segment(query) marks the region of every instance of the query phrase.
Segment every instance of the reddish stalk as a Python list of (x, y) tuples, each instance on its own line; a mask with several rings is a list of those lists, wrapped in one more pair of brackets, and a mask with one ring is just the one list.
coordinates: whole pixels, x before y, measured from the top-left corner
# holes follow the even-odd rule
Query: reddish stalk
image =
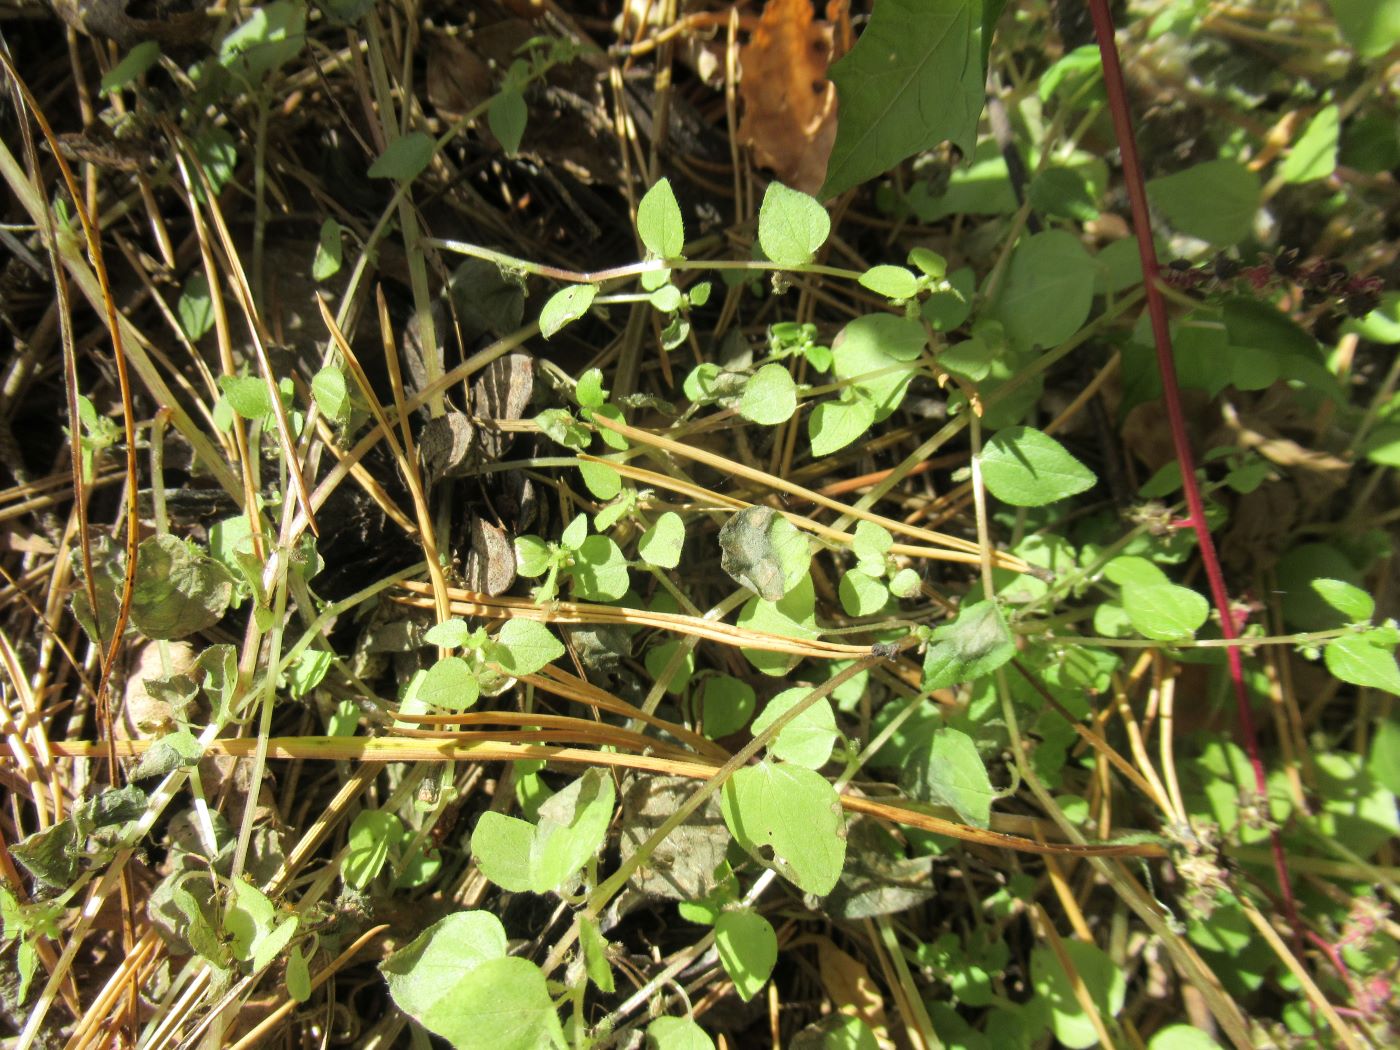
[[(1233, 641), (1239, 638), (1224, 577), (1205, 513), (1186, 427), (1175, 366), (1165, 301), (1159, 286), (1160, 270), (1154, 245), (1144, 179), (1138, 156), (1124, 79), (1115, 40), (1114, 27), (1107, 0), (1090, 0), (1089, 4), (1102, 61), (1105, 85), (1121, 156), (1123, 174), (1130, 201), (1133, 228), (1139, 248), (1147, 306), (1152, 327), (1166, 413), (1181, 474), (1190, 523), (1196, 535), (1203, 565), (1224, 640)], [(1267, 780), (1245, 684), (1239, 646), (1226, 647), (1228, 669), (1236, 701), (1240, 735), (1253, 773), (1258, 797), (1267, 807)], [(1270, 829), (1271, 851), (1284, 907), (1297, 950), (1301, 956), (1301, 924), (1278, 830)]]

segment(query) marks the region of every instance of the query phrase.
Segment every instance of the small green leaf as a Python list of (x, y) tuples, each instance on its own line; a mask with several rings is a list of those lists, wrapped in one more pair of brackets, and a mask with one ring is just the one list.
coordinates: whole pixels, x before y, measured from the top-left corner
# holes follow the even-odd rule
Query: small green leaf
[[(647, 670), (654, 680), (673, 696), (683, 695), (695, 671), (695, 659), (694, 648), (677, 639), (654, 646), (647, 651), (644, 662)], [(672, 665), (678, 653), (682, 653), (681, 659)]]
[(312, 988), (308, 962), (299, 945), (291, 947), (288, 955), (286, 969), (286, 987), (290, 998), (294, 1001), (304, 1003), (310, 999)]
[(767, 981), (777, 960), (778, 948), (776, 933), (770, 923), (756, 911), (747, 908), (723, 912), (716, 923), (715, 941), (722, 965), (732, 981), (740, 998), (746, 1002), (752, 999)]
[(1172, 1024), (1158, 1030), (1147, 1043), (1147, 1050), (1221, 1050), (1220, 1044), (1207, 1033), (1189, 1024)]
[(193, 273), (186, 282), (176, 305), (176, 312), (182, 330), (191, 341), (197, 341), (214, 326), (214, 312), (209, 285), (204, 273)]
[(725, 785), (722, 794), (722, 811), (726, 825), (742, 847), (806, 892), (823, 896), (834, 888), (844, 864), (846, 849), (839, 798), (829, 782), (819, 773), (797, 765), (765, 762), (740, 768)]
[(1400, 37), (1400, 0), (1327, 0), (1343, 36), (1364, 58), (1379, 57), (1395, 47)]
[(796, 410), (797, 403), (796, 386), (786, 366), (779, 363), (772, 363), (762, 367), (747, 381), (738, 409), (739, 413), (746, 419), (762, 425), (775, 426), (788, 420)]
[(756, 505), (744, 509), (730, 518), (720, 530), (721, 566), (736, 582), (753, 590), (765, 600), (778, 601), (807, 577), (811, 558), (810, 546), (805, 536), (784, 517), (766, 506)]
[(926, 759), (909, 767), (905, 780), (906, 787), (915, 797), (931, 803), (951, 807), (967, 823), (984, 828), (989, 826), (991, 803), (995, 795), (983, 761), (972, 738), (960, 731), (942, 727), (934, 733)]
[[(742, 607), (736, 619), (738, 625), (747, 629), (793, 638), (811, 639), (819, 636), (815, 615), (815, 592), (810, 574), (804, 576), (796, 586), (777, 602), (768, 601), (756, 595)], [(789, 654), (747, 649), (741, 650), (746, 659), (765, 675), (785, 675), (799, 659)]]
[(436, 922), (407, 945), (387, 957), (380, 966), (395, 1004), (408, 1015), (420, 1021), (443, 1001), (452, 999), (454, 984), (461, 981), (483, 962), (506, 957), (507, 937), (500, 920), (487, 911), (464, 911), (450, 914)]
[(652, 1021), (646, 1029), (647, 1050), (715, 1050), (715, 1044), (699, 1025), (689, 1018), (671, 1017), (659, 1017)]
[(1038, 174), (1031, 183), (1027, 194), (1032, 208), (1047, 214), (1071, 219), (1081, 222), (1089, 222), (1097, 218), (1099, 213), (1093, 193), (1083, 173), (1067, 167), (1050, 167)]
[(575, 593), (582, 599), (594, 601), (614, 601), (623, 597), (630, 585), (626, 559), (612, 538), (594, 534), (584, 539), (577, 549), (574, 564), (569, 571)]
[(917, 570), (907, 567), (899, 570), (889, 581), (888, 589), (896, 598), (909, 599), (915, 597), (921, 592), (922, 580)]
[(99, 90), (103, 93), (118, 91), (128, 86), (160, 60), (161, 53), (159, 44), (151, 39), (137, 44), (101, 79)]
[(560, 539), (560, 545), (564, 550), (577, 551), (588, 536), (586, 516), (578, 513), (562, 531)]
[(607, 952), (607, 943), (600, 931), (596, 921), (584, 915), (579, 919), (579, 939), (588, 977), (599, 990), (607, 994), (613, 993), (615, 989), (614, 976)]
[(1292, 147), (1279, 172), (1286, 183), (1304, 183), (1326, 178), (1333, 174), (1337, 166), (1340, 125), (1340, 113), (1337, 105), (1327, 105), (1315, 114)]
[(1312, 579), (1309, 584), (1322, 600), (1348, 618), (1351, 623), (1365, 623), (1370, 621), (1375, 611), (1375, 600), (1363, 589), (1346, 581), (1324, 578)]
[(411, 133), (395, 139), (367, 170), (370, 178), (386, 178), (404, 182), (413, 181), (431, 162), (437, 144), (430, 135), (420, 131)]
[(649, 564), (664, 568), (673, 569), (678, 565), (685, 537), (684, 523), (677, 513), (668, 511), (662, 514), (654, 525), (645, 532), (638, 542), (638, 555)]
[(565, 654), (565, 647), (542, 622), (521, 618), (512, 618), (505, 623), (493, 639), (497, 647), (492, 654), (496, 662), (513, 677), (534, 674)]
[(860, 519), (856, 524), (852, 538), (851, 548), (861, 564), (861, 570), (871, 576), (882, 576), (884, 572), (884, 559), (893, 546), (893, 537), (887, 529), (875, 522)]
[(1155, 583), (1151, 584), (1129, 583), (1122, 588), (1123, 607), (1134, 629), (1146, 638), (1162, 641), (1178, 641), (1191, 638), (1209, 617), (1209, 603), (1205, 597), (1190, 589), (1171, 583)]
[(820, 202), (808, 195), (773, 181), (768, 186), (761, 204), (758, 222), (758, 237), (760, 246), (769, 260), (782, 266), (799, 266), (811, 261), (830, 233), (830, 218)]
[(404, 824), (395, 814), (383, 811), (362, 810), (353, 820), (348, 833), (347, 853), (342, 866), (342, 876), (346, 884), (356, 890), (365, 890), (378, 875), (405, 835)]
[[(769, 754), (775, 759), (789, 762), (817, 770), (829, 760), (835, 743), (837, 728), (830, 700), (821, 698), (811, 704), (783, 728), (768, 745)], [(800, 686), (779, 693), (768, 702), (763, 711), (754, 721), (751, 730), (754, 735), (762, 733), (782, 715), (810, 695), (810, 687)]]
[(701, 709), (705, 734), (712, 739), (726, 736), (743, 728), (752, 716), (756, 706), (756, 695), (754, 689), (742, 680), (727, 674), (719, 673), (704, 680)]
[(859, 285), (892, 300), (907, 300), (918, 293), (918, 281), (914, 274), (904, 267), (885, 264), (881, 264), (872, 267), (859, 277)]
[(637, 226), (639, 235), (644, 245), (654, 256), (664, 259), (682, 258), (684, 248), (684, 227), (682, 213), (668, 180), (663, 177), (648, 190), (638, 205)]
[(838, 584), (838, 596), (844, 610), (852, 617), (866, 617), (876, 615), (888, 602), (889, 591), (885, 584), (857, 568), (845, 573)]
[(220, 376), (218, 381), (221, 390), (235, 412), (241, 417), (247, 420), (260, 420), (271, 413), (271, 403), (266, 384), (259, 376)]
[(579, 377), (575, 387), (574, 396), (581, 407), (588, 409), (595, 409), (603, 407), (609, 392), (602, 386), (603, 378), (601, 370), (597, 368), (590, 368)]
[(535, 826), (518, 818), (491, 811), (483, 813), (471, 836), (471, 852), (483, 875), (492, 882), (510, 892), (529, 892), (533, 887), (531, 852), (536, 833)]
[(352, 403), (343, 371), (335, 365), (327, 365), (316, 373), (312, 381), (312, 390), (313, 396), (322, 414), (332, 422), (342, 425), (349, 420), (352, 407)]
[(586, 487), (593, 496), (601, 502), (607, 502), (617, 497), (622, 492), (623, 480), (617, 470), (605, 463), (592, 460), (579, 459), (577, 465)]
[(1096, 483), (1095, 475), (1074, 457), (1055, 439), (1034, 428), (1019, 426), (999, 430), (985, 446), (981, 458), (982, 475), (988, 491), (1004, 502), (1016, 506), (1042, 506), (1088, 490)]
[(482, 962), (466, 973), (457, 973), (439, 985), (443, 992), (428, 1011), (413, 1016), (423, 1027), (445, 1039), (456, 1050), (561, 1050), (566, 1044), (545, 976), (537, 965), (524, 958), (510, 956)]
[(583, 316), (588, 310), (597, 294), (597, 285), (581, 284), (567, 287), (555, 293), (546, 303), (541, 312), (539, 322), (541, 333), (545, 339), (549, 339), (567, 324)]
[(296, 56), (305, 44), (306, 5), (283, 0), (249, 9), (247, 20), (225, 36), (219, 47), (219, 61), (229, 72), (246, 80), (250, 85), (257, 86), (281, 66)]
[(527, 578), (535, 578), (546, 573), (552, 564), (553, 556), (548, 545), (538, 537), (530, 535), (516, 537), (513, 545), (515, 550), (518, 574)]
[(312, 264), (312, 278), (318, 282), (326, 280), (340, 270), (343, 259), (342, 228), (334, 218), (328, 217), (322, 222)]
[(418, 699), (433, 708), (448, 711), (466, 710), (474, 705), (479, 697), (480, 687), (476, 674), (466, 660), (454, 656), (440, 660), (427, 670), (417, 692)]
[(1015, 653), (1015, 643), (995, 601), (981, 601), (961, 608), (954, 622), (940, 627), (933, 632), (924, 663), (924, 686), (928, 689), (945, 688), (989, 674), (1006, 663)]
[(875, 403), (866, 397), (856, 397), (848, 401), (825, 401), (816, 406), (809, 418), (808, 431), (812, 454), (817, 457), (826, 456), (845, 447), (861, 437), (875, 421)]
[(487, 111), (488, 126), (506, 154), (512, 157), (518, 152), (528, 119), (528, 111), (523, 94), (517, 87), (507, 85), (491, 99)]
[(1337, 639), (1328, 644), (1324, 652), (1324, 660), (1329, 671), (1339, 679), (1362, 687), (1379, 689), (1400, 696), (1400, 672), (1395, 659), (1396, 637), (1394, 630), (1381, 628)]
[(611, 773), (598, 769), (590, 769), (583, 776), (552, 796), (539, 807), (539, 818), (530, 847), (529, 863), (531, 887), (537, 893), (552, 892), (566, 885), (603, 846), (613, 814), (615, 795)]
[(1160, 210), (1177, 230), (1219, 246), (1235, 244), (1250, 234), (1261, 196), (1259, 177), (1237, 161), (1222, 159), (1204, 162), (1174, 174), (1151, 180), (1146, 187), (1153, 206)]

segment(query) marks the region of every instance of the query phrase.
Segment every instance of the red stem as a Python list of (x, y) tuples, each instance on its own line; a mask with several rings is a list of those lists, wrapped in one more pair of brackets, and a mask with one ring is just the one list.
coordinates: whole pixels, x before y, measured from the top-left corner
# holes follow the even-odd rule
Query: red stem
[[(1196, 476), (1174, 362), (1166, 305), (1158, 283), (1160, 270), (1153, 241), (1148, 204), (1108, 0), (1088, 0), (1102, 60), (1104, 80), (1121, 155), (1123, 174), (1130, 202), (1134, 230), (1139, 247), (1146, 300), (1153, 334), (1167, 417), (1182, 478), (1189, 520), (1195, 533), (1222, 635), (1228, 642), (1238, 638), (1225, 581), (1206, 516)], [(1236, 701), (1240, 735), (1253, 772), (1258, 796), (1267, 813), (1268, 797), (1266, 776), (1245, 683), (1239, 647), (1230, 645), (1226, 650), (1229, 673)], [(1301, 927), (1279, 832), (1271, 828), (1271, 850), (1285, 910), (1297, 948), (1301, 955)]]

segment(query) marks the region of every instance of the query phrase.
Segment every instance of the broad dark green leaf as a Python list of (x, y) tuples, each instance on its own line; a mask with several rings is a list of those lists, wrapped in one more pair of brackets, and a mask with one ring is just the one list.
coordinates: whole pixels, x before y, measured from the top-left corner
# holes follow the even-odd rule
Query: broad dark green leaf
[(1030, 427), (1019, 426), (999, 430), (984, 447), (981, 462), (983, 478), (988, 490), (999, 499), (1014, 506), (1042, 506), (1088, 490), (1096, 483), (1095, 475), (1074, 457), (1054, 438)]
[(1237, 243), (1250, 233), (1262, 194), (1258, 175), (1234, 160), (1216, 160), (1202, 163), (1174, 174), (1151, 180), (1146, 187), (1152, 204), (1162, 212), (1177, 230), (1221, 246)]
[(830, 76), (837, 86), (839, 109), (837, 134), (820, 198), (827, 199), (882, 173), (911, 155), (950, 139), (968, 156), (972, 155), (978, 119), (984, 102), (982, 0), (880, 0), (852, 51), (831, 67)]
[(1015, 250), (1002, 288), (992, 308), (992, 316), (1001, 321), (1012, 347), (1017, 350), (1056, 346), (1080, 329), (1087, 318), (1092, 303), (1097, 272), (1093, 259), (1077, 238), (1062, 230), (1050, 230), (1027, 238)]

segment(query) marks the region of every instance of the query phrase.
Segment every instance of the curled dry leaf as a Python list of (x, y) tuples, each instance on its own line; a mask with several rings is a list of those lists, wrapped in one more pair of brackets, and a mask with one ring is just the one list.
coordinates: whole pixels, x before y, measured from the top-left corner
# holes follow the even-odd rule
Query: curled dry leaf
[[(528, 354), (514, 353), (492, 362), (472, 386), (473, 403), (477, 417), (484, 420), (513, 421), (521, 419), (532, 397), (534, 376), (533, 360)], [(515, 437), (512, 433), (483, 429), (480, 437), (483, 454), (490, 460), (498, 458)]]
[(425, 87), (427, 99), (444, 119), (456, 119), (487, 100), (495, 91), (489, 66), (461, 37), (433, 34), (426, 39), (426, 74)]
[(506, 593), (516, 580), (516, 559), (512, 541), (504, 530), (474, 514), (471, 525), (472, 548), (467, 557), (465, 569), (466, 582), (469, 589), (494, 596)]
[(809, 0), (769, 0), (750, 42), (740, 49), (742, 76), (738, 91), (745, 107), (739, 130), (740, 142), (751, 147), (756, 163), (772, 170), (781, 183), (809, 194), (816, 194), (822, 186), (836, 131), (836, 90), (826, 75), (832, 55), (832, 28), (830, 23), (814, 21)]

